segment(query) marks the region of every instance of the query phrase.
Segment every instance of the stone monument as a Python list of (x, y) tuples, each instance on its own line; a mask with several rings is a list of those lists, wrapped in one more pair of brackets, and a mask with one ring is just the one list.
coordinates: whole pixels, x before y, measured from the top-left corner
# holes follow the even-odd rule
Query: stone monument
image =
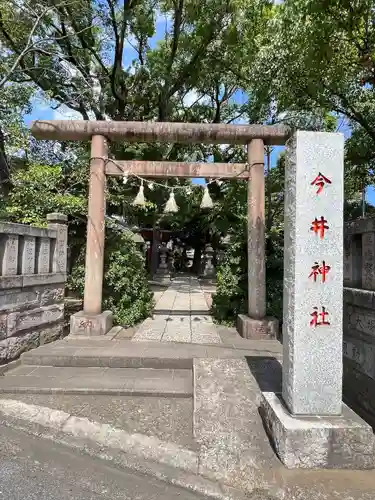
[(283, 351), (283, 371), (282, 394), (263, 393), (262, 412), (265, 423), (281, 461), (289, 468), (374, 468), (374, 438), (372, 429), (342, 402), (342, 362), (343, 252), (343, 172), (344, 138), (342, 134), (298, 131), (287, 143), (287, 158), (285, 176), (284, 272)]

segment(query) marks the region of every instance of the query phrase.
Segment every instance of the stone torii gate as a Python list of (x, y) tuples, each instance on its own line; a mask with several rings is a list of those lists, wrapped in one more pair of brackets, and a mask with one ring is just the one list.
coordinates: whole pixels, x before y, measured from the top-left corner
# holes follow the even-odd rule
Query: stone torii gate
[[(278, 320), (266, 317), (265, 237), (265, 228), (264, 145), (284, 145), (290, 134), (289, 128), (284, 126), (242, 125), (185, 123), (86, 121), (37, 121), (33, 122), (31, 128), (32, 133), (37, 139), (60, 140), (91, 140), (91, 152), (85, 276), (84, 307), (82, 311), (74, 315), (71, 320), (71, 333), (83, 333), (90, 335), (102, 335), (107, 333), (112, 326), (112, 315), (110, 311), (102, 311), (102, 295), (105, 233), (105, 190), (106, 176), (120, 176), (133, 173), (148, 178), (176, 177), (183, 178), (210, 178), (243, 179), (248, 180), (248, 315), (241, 315), (238, 319), (238, 330), (244, 338), (275, 338), (278, 328)], [(247, 146), (248, 160), (246, 164), (164, 162), (156, 161), (112, 161), (108, 157), (108, 141), (197, 143), (214, 144), (242, 144)]]

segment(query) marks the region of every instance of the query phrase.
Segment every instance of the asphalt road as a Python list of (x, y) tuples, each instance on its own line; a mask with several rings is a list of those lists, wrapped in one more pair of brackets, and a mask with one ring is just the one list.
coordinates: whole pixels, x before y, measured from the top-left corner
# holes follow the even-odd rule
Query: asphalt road
[(64, 447), (0, 425), (0, 499), (13, 500), (17, 499), (28, 500), (115, 500), (119, 499), (124, 500), (203, 500), (205, 498), (149, 477), (129, 471), (120, 470), (109, 466), (106, 462), (70, 450)]

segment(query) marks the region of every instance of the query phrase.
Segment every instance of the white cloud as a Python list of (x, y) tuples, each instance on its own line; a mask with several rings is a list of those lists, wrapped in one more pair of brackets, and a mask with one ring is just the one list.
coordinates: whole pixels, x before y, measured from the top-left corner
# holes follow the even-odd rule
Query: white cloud
[(199, 96), (197, 92), (195, 91), (190, 91), (184, 96), (183, 101), (183, 103), (185, 107), (189, 107), (194, 103), (196, 102)]
[(80, 73), (77, 68), (68, 61), (62, 59), (60, 63), (63, 68), (71, 78), (77, 77)]
[(171, 24), (173, 20), (172, 14), (170, 12), (164, 13), (160, 12), (160, 10), (157, 10), (156, 15), (156, 19), (155, 24), (161, 26), (159, 25), (165, 24), (167, 29), (168, 29)]
[(210, 98), (206, 95), (200, 95), (194, 90), (190, 90), (192, 91), (187, 92), (184, 97), (183, 99), (183, 103), (185, 107), (189, 107), (196, 103), (202, 103), (200, 104), (208, 103), (210, 102)]
[(236, 119), (231, 122), (232, 124), (237, 125), (246, 125), (248, 124), (248, 120), (247, 119), (243, 117), (240, 117)]
[(66, 106), (62, 104), (59, 108), (53, 111), (53, 115), (52, 119), (55, 120), (82, 120), (83, 118), (81, 114), (79, 112), (72, 110)]
[(130, 65), (127, 69), (127, 71), (130, 73), (128, 74), (134, 75), (136, 73), (136, 69), (135, 65)]

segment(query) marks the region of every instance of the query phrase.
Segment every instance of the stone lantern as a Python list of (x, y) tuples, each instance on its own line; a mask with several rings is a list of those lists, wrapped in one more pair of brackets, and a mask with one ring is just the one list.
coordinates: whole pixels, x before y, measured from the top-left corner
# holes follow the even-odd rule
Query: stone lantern
[(156, 274), (156, 279), (159, 281), (170, 281), (171, 277), (168, 263), (169, 251), (169, 250), (165, 242), (164, 242), (160, 245), (159, 249), (159, 253), (160, 259), (158, 267)]
[(214, 251), (211, 245), (207, 244), (205, 248), (204, 264), (203, 277), (209, 279), (215, 278), (216, 276), (216, 272), (215, 268), (213, 264)]

